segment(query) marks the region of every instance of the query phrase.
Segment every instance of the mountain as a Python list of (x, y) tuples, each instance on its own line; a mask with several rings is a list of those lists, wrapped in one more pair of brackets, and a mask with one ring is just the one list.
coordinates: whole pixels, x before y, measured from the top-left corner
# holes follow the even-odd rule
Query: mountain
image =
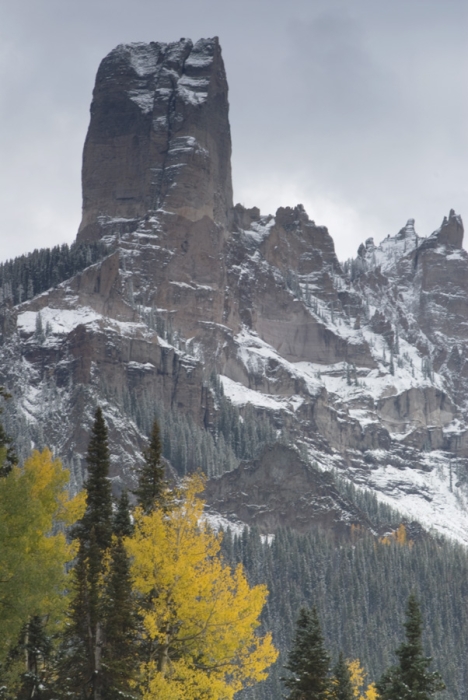
[(160, 418), (167, 459), (179, 474), (201, 465), (211, 479), (206, 494), (213, 510), (230, 521), (256, 525), (265, 536), (286, 525), (305, 533), (314, 523), (337, 532), (348, 531), (354, 523), (375, 533), (379, 528), (335, 484), (351, 482), (427, 528), (468, 543), (467, 475), (468, 455), (468, 257), (463, 247), (462, 219), (452, 211), (438, 230), (426, 237), (417, 235), (413, 221), (377, 246), (371, 238), (360, 246), (355, 259), (340, 264), (328, 229), (310, 220), (302, 205), (280, 208), (271, 216), (233, 204), (227, 81), (218, 38), (179, 42), (119, 45), (102, 61), (97, 74), (83, 158), (83, 215), (73, 252), (40, 253), (2, 265), (0, 381), (13, 395), (3, 417), (22, 454), (47, 443), (66, 461), (78, 489), (84, 478), (86, 448), (95, 405), (102, 405), (113, 448), (112, 475), (116, 491), (135, 484), (135, 475), (154, 415)]

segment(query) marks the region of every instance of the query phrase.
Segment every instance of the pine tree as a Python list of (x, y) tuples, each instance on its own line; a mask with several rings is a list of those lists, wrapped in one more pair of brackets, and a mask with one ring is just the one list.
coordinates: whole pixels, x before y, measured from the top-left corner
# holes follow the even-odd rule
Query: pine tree
[(116, 697), (132, 697), (132, 681), (135, 677), (139, 659), (137, 648), (137, 619), (130, 570), (130, 562), (125, 549), (124, 538), (132, 534), (133, 528), (130, 516), (130, 506), (127, 492), (123, 490), (113, 520), (113, 536), (108, 565), (105, 577), (103, 600), (104, 640), (102, 659), (102, 698), (112, 700)]
[(88, 477), (86, 484), (86, 510), (74, 533), (79, 541), (79, 551), (76, 565), (73, 573), (74, 583), (69, 619), (70, 624), (65, 637), (64, 651), (59, 683), (59, 692), (65, 692), (68, 698), (90, 698), (102, 700), (105, 678), (102, 662), (106, 647), (105, 630), (106, 622), (105, 587), (104, 580), (112, 537), (113, 522), (111, 485), (108, 477), (110, 461), (107, 430), (101, 409), (97, 407), (87, 455)]
[(112, 503), (111, 484), (108, 476), (110, 463), (107, 429), (100, 406), (95, 413), (95, 420), (93, 426), (91, 439), (88, 447), (87, 458), (88, 477), (86, 482), (87, 502), (85, 513), (81, 521), (78, 535), (81, 541), (88, 541), (92, 529), (94, 529), (94, 534), (98, 548), (103, 551), (110, 546), (112, 534)]
[[(44, 623), (45, 619), (39, 615), (33, 615), (20, 632), (18, 643), (9, 652), (7, 663), (2, 670), (6, 676), (2, 678), (4, 685), (0, 692), (1, 697), (18, 700), (29, 700), (33, 698), (40, 700), (47, 700), (51, 697), (49, 684), (53, 663), (53, 646), (51, 637), (48, 633)], [(16, 682), (11, 683), (14, 672), (15, 666), (23, 669)]]
[(311, 610), (302, 607), (296, 625), (296, 633), (292, 649), (289, 654), (288, 663), (284, 666), (293, 676), (282, 679), (286, 687), (289, 691), (288, 700), (326, 700), (329, 696), (331, 686), (329, 677), (330, 665), (330, 659), (325, 647), (316, 609), (315, 607)]
[(345, 660), (342, 652), (340, 652), (338, 660), (333, 670), (333, 681), (332, 696), (334, 700), (354, 700), (354, 694), (349, 667)]
[(44, 333), (42, 321), (42, 317), (40, 311), (36, 314), (35, 331), (35, 335), (38, 341), (38, 342), (43, 343), (45, 339), (45, 335)]
[(76, 562), (72, 574), (72, 596), (69, 613), (69, 624), (65, 632), (63, 643), (62, 658), (59, 670), (59, 676), (58, 691), (65, 690), (65, 697), (88, 697), (88, 684), (93, 674), (92, 657), (89, 649), (90, 643), (89, 637), (91, 621), (89, 606), (89, 584), (88, 577), (89, 562), (85, 545), (81, 541), (79, 548)]
[(121, 495), (113, 519), (113, 532), (116, 537), (124, 537), (132, 535), (132, 524), (130, 516), (130, 505), (127, 491), (124, 490)]
[(400, 662), (398, 666), (394, 666), (387, 670), (376, 685), (381, 700), (392, 700), (396, 698), (403, 700), (428, 700), (437, 692), (443, 690), (445, 686), (439, 673), (427, 671), (433, 659), (424, 656), (422, 644), (422, 619), (419, 604), (414, 594), (411, 594), (408, 601), (405, 625), (406, 639), (395, 652)]
[(162, 444), (159, 425), (156, 419), (153, 424), (149, 447), (144, 453), (145, 463), (140, 473), (138, 487), (135, 492), (138, 503), (147, 514), (155, 508), (164, 506), (167, 498), (167, 484), (164, 478), (164, 466), (161, 462), (162, 450)]
[(102, 655), (102, 697), (109, 700), (119, 697), (132, 697), (131, 687), (140, 661), (137, 646), (137, 621), (130, 569), (130, 562), (126, 552), (122, 536), (116, 536), (113, 541), (110, 553), (110, 562), (105, 584), (104, 601), (104, 636), (105, 642)]
[[(10, 473), (12, 468), (18, 462), (15, 450), (13, 446), (11, 437), (6, 433), (3, 424), (0, 423), (0, 478), (6, 476)], [(2, 387), (0, 387), (0, 396), (7, 400), (11, 398), (11, 395)], [(3, 411), (3, 408), (0, 408), (0, 415)]]

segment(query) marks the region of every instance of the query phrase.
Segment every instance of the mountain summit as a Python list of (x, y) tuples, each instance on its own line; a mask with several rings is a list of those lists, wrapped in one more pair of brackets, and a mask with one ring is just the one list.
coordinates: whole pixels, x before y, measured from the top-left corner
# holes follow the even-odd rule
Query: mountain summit
[(218, 38), (201, 40), (194, 44), (186, 38), (174, 43), (137, 43), (120, 45), (103, 60), (98, 70), (91, 108), (91, 120), (84, 148), (82, 177), (83, 195), (83, 216), (78, 235), (78, 241), (88, 242), (104, 236), (109, 219), (120, 218), (128, 231), (136, 229), (138, 219), (161, 209), (194, 222), (206, 218), (225, 223), (232, 208), (231, 157), (231, 143), (228, 116), (228, 87)]
[(468, 456), (468, 256), (462, 247), (463, 224), (453, 211), (434, 234), (420, 237), (413, 221), (378, 245), (371, 238), (361, 245), (355, 259), (340, 264), (328, 229), (312, 221), (301, 204), (278, 209), (273, 217), (232, 202), (227, 80), (217, 38), (169, 43), (119, 45), (100, 63), (83, 157), (83, 217), (73, 251), (43, 251), (2, 267), (0, 381), (15, 395), (5, 414), (8, 431), (15, 435), (20, 454), (48, 443), (69, 464), (77, 487), (82, 483), (87, 442), (96, 404), (102, 406), (113, 447), (112, 473), (115, 490), (132, 485), (154, 416), (160, 419), (165, 457), (179, 475), (201, 466), (212, 480), (207, 492), (218, 515), (256, 525), (265, 535), (284, 524), (305, 532), (314, 522), (341, 532), (357, 524), (372, 530), (373, 525), (337, 491), (325, 470), (372, 491), (382, 501), (395, 505), (407, 516), (468, 543), (468, 514), (465, 503)]

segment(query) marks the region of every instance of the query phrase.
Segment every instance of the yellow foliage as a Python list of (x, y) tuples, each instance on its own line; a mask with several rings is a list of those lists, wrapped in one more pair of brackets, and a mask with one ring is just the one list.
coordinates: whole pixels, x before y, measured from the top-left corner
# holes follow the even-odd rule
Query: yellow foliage
[(377, 700), (378, 694), (375, 683), (370, 683), (365, 693), (365, 696), (366, 700)]
[(250, 587), (240, 565), (234, 572), (224, 563), (219, 553), (221, 539), (202, 520), (204, 503), (196, 496), (203, 490), (204, 480), (197, 474), (186, 480), (176, 495), (175, 505), (167, 513), (157, 510), (145, 516), (141, 509), (136, 510), (134, 535), (126, 540), (127, 550), (131, 558), (134, 587), (141, 599), (141, 612), (146, 638), (155, 642), (156, 652), (142, 667), (142, 677), (147, 679), (142, 689), (145, 700), (156, 698), (160, 700), (228, 700), (244, 686), (266, 678), (266, 668), (276, 660), (277, 654), (269, 635), (260, 638), (255, 632), (267, 594), (266, 586)]
[(413, 541), (409, 539), (408, 540), (407, 531), (405, 526), (402, 522), (399, 527), (393, 532), (390, 535), (380, 538), (380, 543), (388, 545), (392, 543), (396, 543), (401, 546), (406, 546), (413, 547)]
[(67, 543), (62, 525), (72, 524), (84, 511), (84, 500), (82, 495), (71, 500), (65, 488), (69, 478), (69, 472), (63, 469), (60, 461), (53, 459), (50, 451), (46, 449), (42, 452), (34, 451), (22, 468), (14, 467), (10, 474), (0, 480), (0, 625), (2, 632), (0, 639), (0, 662), (8, 647), (16, 640), (22, 626), (32, 614), (49, 615), (54, 621), (58, 620), (65, 605), (63, 593), (65, 586), (65, 564), (74, 558), (75, 546)]
[(367, 688), (364, 691), (364, 684), (367, 674), (362, 667), (359, 659), (352, 660), (348, 660), (347, 663), (350, 674), (354, 697), (358, 700), (377, 700), (377, 691), (374, 683), (369, 684)]

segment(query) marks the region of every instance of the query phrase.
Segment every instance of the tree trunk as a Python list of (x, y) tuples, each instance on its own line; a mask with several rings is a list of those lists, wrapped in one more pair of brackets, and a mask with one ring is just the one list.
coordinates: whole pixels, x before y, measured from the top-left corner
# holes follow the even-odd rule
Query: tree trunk
[(93, 700), (101, 700), (101, 666), (102, 646), (103, 642), (102, 635), (102, 626), (100, 622), (97, 622), (96, 627), (94, 654), (94, 687)]
[(163, 676), (166, 674), (169, 658), (170, 634), (166, 632), (165, 639), (165, 644), (161, 648), (158, 655), (158, 670)]

